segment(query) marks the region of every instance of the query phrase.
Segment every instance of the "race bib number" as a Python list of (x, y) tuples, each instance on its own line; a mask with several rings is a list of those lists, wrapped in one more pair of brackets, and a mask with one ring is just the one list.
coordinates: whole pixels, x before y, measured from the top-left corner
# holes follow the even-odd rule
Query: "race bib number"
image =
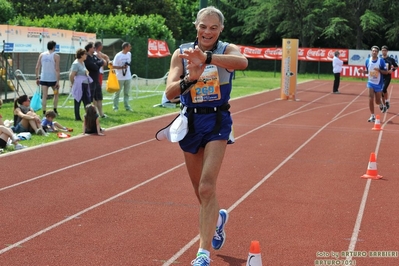
[(374, 70), (370, 70), (369, 77), (370, 75), (370, 79), (375, 80), (377, 80), (379, 76), (379, 71), (372, 69)]
[(195, 89), (191, 89), (191, 97), (193, 103), (200, 103), (210, 101), (219, 100), (221, 99), (220, 84), (217, 67), (214, 65), (207, 65), (203, 73), (200, 77), (195, 85)]

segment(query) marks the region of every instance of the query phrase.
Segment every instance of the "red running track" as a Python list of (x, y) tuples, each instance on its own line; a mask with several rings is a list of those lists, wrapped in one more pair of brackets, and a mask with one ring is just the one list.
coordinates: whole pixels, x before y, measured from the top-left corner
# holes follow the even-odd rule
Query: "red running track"
[[(279, 89), (231, 101), (236, 143), (228, 147), (218, 182), (218, 195), (220, 206), (229, 210), (230, 218), (226, 228), (227, 240), (222, 249), (211, 253), (212, 265), (245, 265), (252, 239), (260, 242), (263, 265), (352, 265), (399, 265), (399, 239), (397, 192), (399, 187), (397, 153), (399, 145), (396, 139), (399, 132), (399, 103), (397, 92), (391, 88), (391, 109), (381, 116), (383, 131), (372, 131), (373, 124), (366, 122), (369, 116), (367, 91), (364, 82), (342, 82), (339, 95), (331, 94), (332, 82), (314, 81), (297, 85), (297, 102), (276, 100), (280, 94)], [(186, 172), (183, 156), (177, 144), (156, 141), (153, 136), (157, 130), (167, 124), (175, 115), (168, 115), (108, 130), (105, 137), (85, 136), (64, 140), (57, 143), (15, 152), (0, 156), (2, 172), (0, 180), (0, 265), (189, 265), (198, 248), (198, 205)], [(384, 177), (380, 180), (363, 179), (359, 177), (366, 173), (371, 152), (377, 153), (378, 173)]]

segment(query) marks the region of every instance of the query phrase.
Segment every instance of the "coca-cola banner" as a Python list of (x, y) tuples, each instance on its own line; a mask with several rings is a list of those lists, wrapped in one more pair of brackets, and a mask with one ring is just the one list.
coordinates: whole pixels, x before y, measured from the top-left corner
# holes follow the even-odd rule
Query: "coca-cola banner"
[(165, 41), (150, 39), (148, 39), (148, 57), (151, 58), (156, 58), (165, 57), (170, 55), (170, 52), (167, 44)]
[[(348, 49), (319, 48), (298, 48), (298, 60), (305, 61), (319, 61), (323, 62), (332, 61), (335, 50), (340, 52), (339, 58), (344, 61), (348, 61)], [(281, 60), (282, 56), (282, 48), (278, 47), (274, 48), (264, 48), (245, 46), (239, 46), (240, 50), (242, 54), (248, 58), (262, 59)]]
[(334, 53), (339, 50), (339, 58), (344, 62), (348, 61), (348, 49), (336, 49), (326, 48), (328, 49), (320, 48), (299, 48), (299, 54), (298, 59), (304, 61), (319, 61), (323, 62), (332, 61), (334, 57)]

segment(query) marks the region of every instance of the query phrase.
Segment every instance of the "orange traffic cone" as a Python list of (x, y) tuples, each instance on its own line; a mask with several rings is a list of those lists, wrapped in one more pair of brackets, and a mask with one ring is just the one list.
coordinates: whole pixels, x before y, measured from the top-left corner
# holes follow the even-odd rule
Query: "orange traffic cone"
[(259, 241), (251, 241), (251, 244), (249, 253), (247, 261), (246, 266), (262, 266), (262, 262), (261, 258)]
[(373, 128), (371, 129), (374, 130), (378, 130), (376, 131), (382, 130), (380, 122), (380, 116), (378, 115), (376, 115), (375, 123)]
[(379, 175), (378, 175), (377, 171), (376, 156), (374, 152), (372, 152), (370, 156), (370, 158), (367, 171), (367, 173), (360, 177), (364, 178), (373, 179), (375, 180), (380, 179), (383, 177)]

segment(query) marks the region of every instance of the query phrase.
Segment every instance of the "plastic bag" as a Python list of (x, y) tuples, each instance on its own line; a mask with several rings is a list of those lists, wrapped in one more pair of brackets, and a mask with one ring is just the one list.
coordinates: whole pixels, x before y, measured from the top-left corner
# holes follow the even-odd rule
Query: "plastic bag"
[(38, 86), (38, 88), (31, 99), (30, 104), (30, 106), (35, 112), (41, 109), (42, 109), (42, 101), (40, 92), (40, 88)]
[(120, 90), (119, 82), (116, 75), (115, 70), (111, 67), (106, 85), (106, 91), (110, 93), (114, 93)]

